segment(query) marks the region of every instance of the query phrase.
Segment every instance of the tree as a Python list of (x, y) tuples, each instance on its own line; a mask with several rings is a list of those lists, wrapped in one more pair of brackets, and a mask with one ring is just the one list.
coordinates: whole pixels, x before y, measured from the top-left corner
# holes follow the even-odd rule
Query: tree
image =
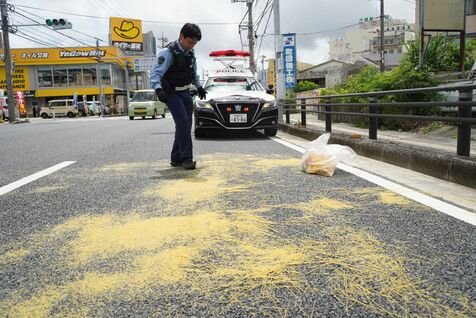
[(305, 81), (298, 82), (294, 90), (294, 92), (298, 93), (299, 92), (307, 91), (315, 89), (319, 87), (317, 84), (311, 81), (303, 80)]
[[(333, 95), (379, 91), (400, 90), (405, 89), (436, 86), (439, 82), (435, 79), (433, 74), (426, 69), (418, 70), (410, 62), (402, 62), (402, 64), (388, 72), (380, 73), (376, 68), (368, 67), (364, 68), (357, 74), (350, 76), (346, 82), (338, 85), (333, 89), (329, 89), (321, 90), (321, 95)], [(436, 93), (420, 93), (418, 94), (391, 94), (381, 98), (381, 101), (388, 102), (401, 102), (410, 101), (414, 102), (438, 100), (441, 96)], [(419, 108), (379, 107), (377, 113), (396, 114), (427, 115), (435, 114), (438, 111), (432, 107)], [(398, 130), (409, 130), (416, 127), (421, 126), (423, 122), (410, 121), (395, 119), (384, 119), (379, 121), (379, 125), (383, 128)], [(334, 102), (354, 103), (369, 102), (368, 97), (346, 97), (334, 100)], [(359, 126), (366, 126), (369, 119), (357, 117), (352, 122)], [(345, 110), (348, 111), (358, 111), (355, 107)], [(362, 112), (368, 112), (367, 107), (363, 107)]]
[[(460, 46), (458, 38), (443, 37), (442, 35), (437, 35), (436, 37), (432, 37), (428, 43), (424, 53), (423, 67), (433, 72), (444, 71), (455, 71), (459, 70), (460, 56)], [(403, 62), (410, 63), (413, 67), (417, 67), (419, 64), (419, 39), (406, 45), (408, 52), (401, 61)], [(473, 38), (465, 42), (465, 69), (471, 69), (475, 59), (474, 54), (476, 47), (476, 42)]]

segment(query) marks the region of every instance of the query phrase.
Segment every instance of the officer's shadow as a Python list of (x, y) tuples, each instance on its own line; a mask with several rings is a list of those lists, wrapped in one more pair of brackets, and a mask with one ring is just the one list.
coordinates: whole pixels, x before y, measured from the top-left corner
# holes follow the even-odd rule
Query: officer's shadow
[(197, 183), (206, 182), (207, 178), (199, 177), (199, 175), (203, 167), (197, 166), (196, 170), (188, 170), (181, 167), (172, 167), (160, 170), (157, 171), (158, 175), (155, 175), (149, 178), (155, 180), (175, 180), (184, 179), (189, 182)]

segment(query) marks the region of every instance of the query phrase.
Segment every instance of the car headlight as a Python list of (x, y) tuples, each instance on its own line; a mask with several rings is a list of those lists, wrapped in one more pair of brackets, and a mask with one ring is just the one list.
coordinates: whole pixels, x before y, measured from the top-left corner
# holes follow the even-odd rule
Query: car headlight
[(272, 102), (267, 102), (263, 104), (262, 109), (272, 108), (276, 107), (276, 101), (270, 101)]
[(199, 108), (208, 109), (213, 110), (213, 109), (212, 105), (208, 102), (202, 101), (197, 101), (196, 104)]

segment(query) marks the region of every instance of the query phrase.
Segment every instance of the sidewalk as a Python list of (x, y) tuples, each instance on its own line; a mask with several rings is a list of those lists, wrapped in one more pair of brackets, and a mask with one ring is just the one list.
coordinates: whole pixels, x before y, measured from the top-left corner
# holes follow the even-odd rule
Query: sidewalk
[[(425, 133), (418, 133), (377, 130), (377, 140), (383, 140), (398, 144), (400, 143), (409, 145), (433, 148), (442, 151), (455, 155), (457, 147), (456, 127), (444, 127), (441, 129), (433, 132)], [(361, 139), (368, 139), (368, 129), (357, 128), (350, 124), (344, 123), (332, 123), (332, 131), (352, 135), (359, 135)], [(325, 121), (316, 119), (315, 115), (308, 113), (306, 119), (306, 128), (325, 132)], [(470, 158), (476, 158), (476, 127), (473, 127), (471, 133)], [(290, 114), (291, 125), (296, 125), (301, 122), (301, 113)]]

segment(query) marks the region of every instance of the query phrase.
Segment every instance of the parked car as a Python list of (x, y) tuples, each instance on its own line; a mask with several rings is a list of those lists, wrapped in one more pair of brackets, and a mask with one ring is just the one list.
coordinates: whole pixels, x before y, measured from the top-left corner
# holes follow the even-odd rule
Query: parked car
[(107, 106), (102, 107), (101, 105), (103, 105), (98, 101), (88, 101), (88, 106), (90, 113), (90, 115), (101, 115), (101, 108), (104, 113), (104, 115), (106, 115), (110, 114), (110, 108)]
[[(9, 119), (8, 99), (8, 97), (0, 97), (0, 119), (1, 117), (4, 121), (5, 120)], [(16, 118), (20, 118), (19, 112), (18, 108), (15, 108)]]
[(72, 118), (78, 115), (78, 107), (73, 105), (73, 99), (65, 99), (63, 100), (50, 100), (46, 107), (41, 107), (40, 112), (40, 116), (44, 119), (54, 117), (52, 116), (59, 117), (66, 116)]
[(135, 116), (144, 118), (147, 116), (151, 116), (154, 120), (159, 114), (164, 118), (166, 117), (166, 108), (165, 104), (159, 101), (156, 95), (154, 90), (149, 89), (147, 90), (139, 90), (135, 92), (131, 101), (129, 108), (128, 113), (130, 120), (133, 120)]

